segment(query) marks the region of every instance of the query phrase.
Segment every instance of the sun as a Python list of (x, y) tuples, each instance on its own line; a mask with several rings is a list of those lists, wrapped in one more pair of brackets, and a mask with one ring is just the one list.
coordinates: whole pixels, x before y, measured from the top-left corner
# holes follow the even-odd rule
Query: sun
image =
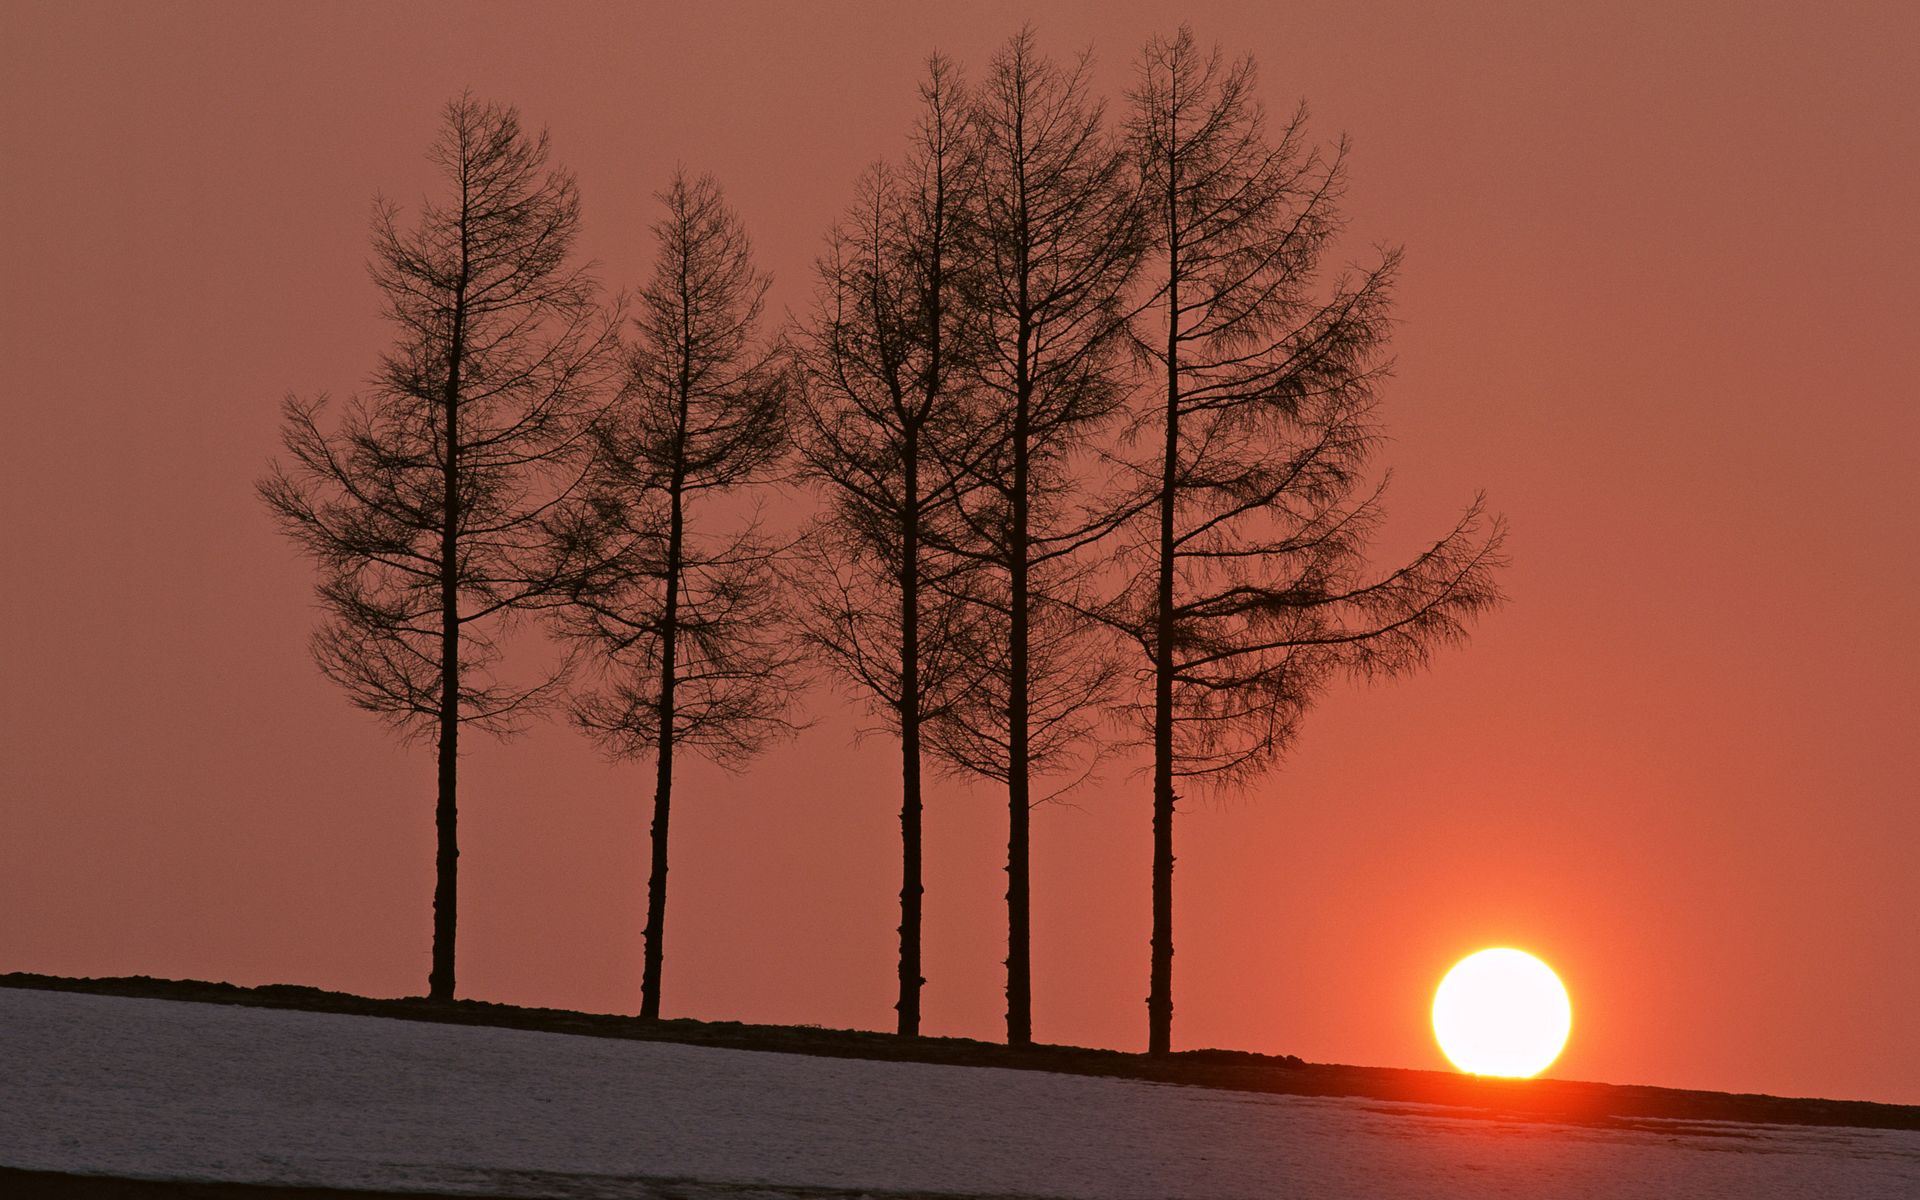
[(1491, 948), (1474, 953), (1458, 962), (1442, 980), (1433, 999), (1432, 1020), (1436, 1039), (1448, 1059), (1463, 1072), (1500, 1077), (1531, 1077), (1547, 1067), (1560, 1055), (1571, 1027), (1571, 1007), (1567, 991), (1555, 973), (1540, 958), (1513, 948)]

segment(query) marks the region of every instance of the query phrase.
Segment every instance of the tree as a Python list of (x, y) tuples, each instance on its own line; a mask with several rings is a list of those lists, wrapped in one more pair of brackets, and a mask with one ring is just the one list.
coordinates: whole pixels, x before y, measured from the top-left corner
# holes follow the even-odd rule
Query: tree
[(982, 434), (997, 451), (992, 459), (971, 465), (979, 487), (968, 494), (959, 552), (978, 563), (967, 597), (988, 612), (994, 636), (974, 642), (981, 685), (939, 723), (940, 749), (955, 764), (1005, 784), (1008, 808), (1008, 887), (1007, 1030), (1010, 1045), (1031, 1041), (1029, 829), (1035, 775), (1079, 769), (1112, 673), (1085, 617), (1090, 548), (1115, 526), (1114, 516), (1087, 498), (1091, 447), (1125, 400), (1126, 294), (1140, 254), (1140, 224), (1123, 149), (1103, 132), (1104, 106), (1089, 96), (1089, 57), (1064, 67), (1038, 53), (1031, 29), (1018, 33), (996, 54), (973, 110), (980, 144), (980, 193), (971, 215), (980, 268), (970, 297), (980, 345), (970, 376), (981, 398)]
[(904, 164), (872, 168), (861, 181), (859, 201), (833, 232), (820, 263), (817, 299), (801, 345), (806, 382), (800, 450), (806, 471), (826, 495), (826, 513), (803, 544), (810, 548), (796, 574), (809, 641), (834, 671), (864, 697), (900, 738), (902, 877), (900, 896), (897, 1031), (902, 1037), (919, 1035), (921, 968), (923, 730), (950, 710), (969, 685), (958, 648), (971, 637), (972, 609), (953, 594), (969, 564), (940, 549), (951, 540), (966, 476), (952, 465), (968, 462), (976, 441), (961, 380), (972, 346), (962, 295), (970, 255), (961, 239), (973, 178), (974, 150), (964, 85), (950, 63), (935, 55), (920, 89), (922, 111)]
[(434, 737), (438, 755), (436, 876), (430, 997), (451, 1000), (455, 986), (458, 737), (463, 724), (504, 734), (549, 696), (559, 676), (510, 685), (495, 674), (503, 635), (516, 612), (554, 602), (581, 564), (561, 534), (617, 341), (589, 270), (569, 262), (579, 223), (579, 196), (571, 173), (548, 166), (548, 136), (524, 134), (516, 110), (463, 96), (448, 105), (430, 156), (449, 189), (444, 199), (426, 201), (415, 226), (403, 228), (395, 205), (376, 202), (372, 272), (397, 337), (370, 386), (327, 428), (325, 399), (286, 401), (283, 439), (287, 454), (258, 487), (284, 531), (321, 567), (319, 595), (328, 616), (312, 639), (317, 665), (361, 708), (381, 715), (408, 737)]
[(1151, 451), (1136, 467), (1149, 521), (1129, 558), (1137, 568), (1117, 610), (1120, 624), (1147, 659), (1139, 680), (1152, 697), (1133, 706), (1153, 748), (1153, 847), (1149, 1049), (1166, 1054), (1171, 1042), (1173, 820), (1179, 779), (1230, 788), (1270, 768), (1286, 750), (1306, 709), (1340, 674), (1393, 675), (1422, 666), (1436, 646), (1465, 639), (1467, 621), (1496, 603), (1504, 526), (1477, 497), (1449, 532), (1391, 572), (1368, 574), (1368, 548), (1382, 521), (1383, 479), (1369, 487), (1367, 469), (1379, 436), (1374, 414), (1398, 251), (1320, 287), (1319, 260), (1340, 231), (1346, 143), (1328, 153), (1308, 144), (1304, 107), (1271, 139), (1254, 94), (1255, 64), (1200, 52), (1184, 26), (1174, 39), (1150, 41), (1139, 62), (1130, 133), (1151, 225), (1153, 304), (1142, 312), (1138, 345), (1164, 386), (1162, 402), (1136, 422)]
[(778, 468), (789, 447), (791, 385), (783, 346), (756, 338), (769, 279), (755, 272), (747, 233), (712, 178), (676, 176), (660, 196), (667, 214), (652, 227), (659, 251), (651, 278), (639, 293), (625, 388), (595, 433), (596, 461), (588, 482), (592, 518), (577, 531), (597, 569), (583, 578), (560, 617), (562, 633), (598, 653), (597, 685), (575, 696), (573, 718), (615, 758), (654, 757), (656, 770), (640, 1016), (659, 1017), (675, 750), (685, 747), (727, 768), (738, 768), (788, 731), (794, 654), (781, 630), (781, 594), (773, 560), (777, 548), (754, 519), (730, 520), (724, 503)]

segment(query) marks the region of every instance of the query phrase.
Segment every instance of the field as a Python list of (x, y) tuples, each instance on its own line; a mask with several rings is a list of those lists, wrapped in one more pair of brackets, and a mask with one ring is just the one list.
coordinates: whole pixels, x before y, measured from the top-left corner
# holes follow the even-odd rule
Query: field
[(11, 977), (0, 994), (0, 1186), (80, 1197), (257, 1194), (250, 1184), (307, 1189), (501, 1196), (685, 1198), (1178, 1197), (1759, 1196), (1920, 1195), (1920, 1110), (1898, 1106), (1779, 1099), (1549, 1081), (1504, 1084), (1203, 1051), (1159, 1061), (1110, 1052), (1048, 1048), (1017, 1054), (981, 1043), (688, 1022), (647, 1026), (625, 1019), (464, 1004), (447, 1007), (282, 989), (256, 991), (154, 981), (83, 982)]

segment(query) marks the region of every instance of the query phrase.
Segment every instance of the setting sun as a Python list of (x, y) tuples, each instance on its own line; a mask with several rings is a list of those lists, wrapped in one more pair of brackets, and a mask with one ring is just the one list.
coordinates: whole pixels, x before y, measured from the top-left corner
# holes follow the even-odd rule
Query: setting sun
[(1530, 954), (1511, 948), (1492, 948), (1468, 956), (1447, 972), (1434, 997), (1432, 1019), (1436, 1039), (1448, 1059), (1460, 1070), (1474, 1074), (1509, 1077), (1530, 1077), (1549, 1066), (1563, 1049), (1571, 1026), (1570, 1002), (1565, 987), (1547, 964)]

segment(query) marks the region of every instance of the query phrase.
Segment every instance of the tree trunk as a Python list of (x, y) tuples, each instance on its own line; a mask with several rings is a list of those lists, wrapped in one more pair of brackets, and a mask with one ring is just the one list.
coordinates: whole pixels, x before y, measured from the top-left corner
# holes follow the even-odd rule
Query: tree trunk
[[(673, 768), (677, 634), (678, 587), (683, 549), (684, 523), (680, 469), (677, 464), (670, 491), (670, 522), (661, 649), (661, 678), (657, 710), (656, 785), (651, 833), (651, 867), (649, 879), (640, 1018), (655, 1021), (660, 1016), (664, 925), (667, 890), (669, 827)], [(685, 409), (682, 405), (682, 430), (684, 435)]]
[(1032, 309), (1029, 287), (1031, 219), (1027, 204), (1024, 92), (1013, 114), (1012, 143), (1014, 147), (1018, 239), (1014, 247), (1017, 260), (1015, 407), (1013, 428), (1012, 533), (1009, 550), (1008, 841), (1008, 891), (1007, 1024), (1009, 1045), (1024, 1045), (1030, 1041), (1030, 927), (1028, 911), (1028, 825), (1030, 810), (1028, 791), (1028, 551), (1027, 442), (1033, 384)]
[[(1017, 318), (1011, 512), (1012, 527), (1008, 558), (1010, 592), (1008, 726), (1008, 891), (1007, 1024), (1009, 1045), (1026, 1045), (1031, 1039), (1030, 934), (1028, 874), (1029, 794), (1028, 581), (1028, 442), (1034, 371), (1029, 247), (1024, 240), (1017, 244)], [(1027, 207), (1024, 108), (1015, 112), (1013, 135), (1021, 160), (1016, 166), (1018, 226), (1022, 240), (1031, 236), (1031, 219)]]
[[(436, 878), (433, 902), (433, 929), (428, 998), (443, 1001), (453, 999), (455, 985), (455, 948), (457, 921), (457, 879), (458, 861), (456, 775), (458, 724), (457, 713), (458, 688), (457, 671), (443, 668), (442, 703), (438, 741), (437, 795), (435, 813), (436, 835)], [(442, 651), (450, 656), (457, 651), (457, 633), (453, 650)]]
[(1030, 780), (1029, 775), (1029, 555), (1028, 450), (1031, 382), (1023, 338), (1013, 434), (1012, 525), (1010, 568), (1009, 691), (1008, 698), (1009, 763), (1008, 782), (1008, 955), (1006, 960), (1007, 1044), (1021, 1047), (1031, 1043), (1031, 997), (1029, 867)]
[(444, 399), (446, 430), (440, 555), (441, 657), (437, 748), (436, 849), (436, 878), (433, 905), (433, 933), (428, 995), (432, 1000), (449, 1001), (454, 997), (458, 891), (457, 772), (460, 673), (459, 668), (459, 402), (464, 345), (466, 270), (462, 221), (463, 257), (451, 328), (446, 389)]
[(1175, 626), (1173, 605), (1175, 500), (1179, 445), (1178, 347), (1179, 341), (1178, 246), (1174, 226), (1173, 193), (1170, 182), (1168, 204), (1169, 259), (1166, 410), (1154, 643), (1155, 670), (1152, 919), (1149, 1013), (1149, 1054), (1162, 1055), (1170, 1053), (1173, 1006), (1171, 990), (1173, 948), (1172, 905), (1174, 790), (1172, 764), (1172, 706)]
[(903, 1037), (918, 1037), (920, 1020), (922, 899), (922, 819), (918, 604), (919, 508), (918, 477), (918, 428), (910, 423), (905, 430), (904, 463), (905, 506), (902, 516), (900, 715), (903, 789), (900, 819), (902, 839), (902, 881), (900, 897), (897, 1034)]

